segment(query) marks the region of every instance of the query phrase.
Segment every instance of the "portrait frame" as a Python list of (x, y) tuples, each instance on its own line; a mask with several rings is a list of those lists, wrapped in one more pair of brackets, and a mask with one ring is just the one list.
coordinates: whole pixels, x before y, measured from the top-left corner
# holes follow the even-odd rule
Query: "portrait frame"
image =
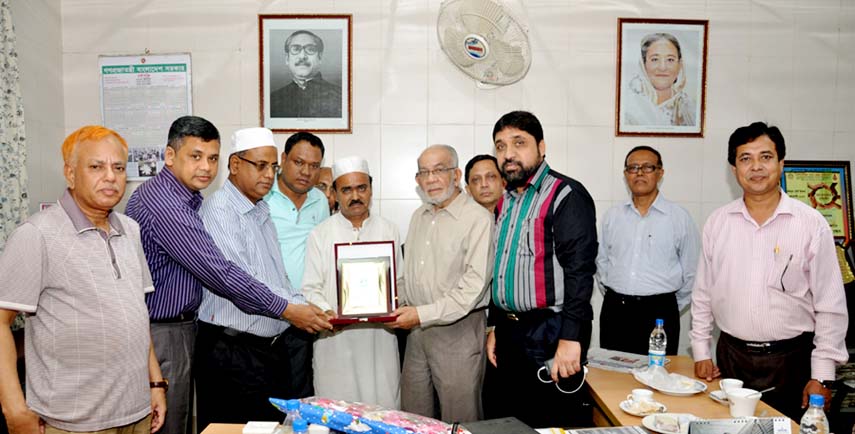
[[(617, 35), (615, 124), (615, 136), (642, 136), (703, 137), (705, 124), (705, 103), (707, 76), (708, 20), (633, 18), (618, 18)], [(669, 56), (664, 56), (665, 61), (657, 63), (648, 56), (648, 63), (642, 59), (642, 43), (645, 37), (664, 32), (676, 39), (680, 46), (681, 68), (676, 72), (667, 66)], [(663, 83), (663, 79), (672, 84), (669, 90)], [(651, 78), (649, 72), (660, 71)], [(659, 89), (663, 89), (664, 96), (657, 93)], [(668, 40), (661, 38), (652, 42), (651, 46), (660, 40)]]
[[(260, 124), (276, 133), (307, 131), (318, 133), (352, 133), (352, 14), (258, 14), (259, 42), (259, 90)], [(298, 31), (309, 32), (321, 40), (324, 49), (318, 53), (310, 55), (303, 49), (297, 56), (309, 58), (308, 64), (296, 57), (292, 61), (285, 49), (285, 42), (291, 34)], [(300, 85), (293, 79), (293, 75), (308, 74), (305, 68), (312, 68), (312, 78), (300, 80)], [(298, 95), (306, 95), (302, 104)]]
[[(358, 322), (389, 322), (395, 319), (391, 314), (397, 307), (397, 267), (394, 241), (380, 241), (341, 243), (334, 244), (334, 256), (336, 271), (337, 317), (329, 321), (333, 324), (343, 325)], [(380, 302), (368, 303), (371, 308), (366, 309), (362, 306), (354, 306), (356, 311), (347, 311), (348, 299), (354, 299), (348, 293), (349, 287), (383, 291)], [(371, 274), (369, 277), (376, 278), (380, 285), (369, 285), (352, 282), (352, 286), (348, 284), (347, 279), (358, 279), (358, 275), (365, 276), (365, 272)], [(380, 300), (369, 295), (358, 297), (363, 300), (370, 299)], [(348, 273), (347, 266), (352, 268), (353, 273)]]
[(850, 161), (789, 160), (785, 160), (780, 182), (783, 190), (791, 197), (804, 203), (820, 212), (830, 224), (835, 241), (846, 245), (852, 240), (855, 224), (853, 213)]

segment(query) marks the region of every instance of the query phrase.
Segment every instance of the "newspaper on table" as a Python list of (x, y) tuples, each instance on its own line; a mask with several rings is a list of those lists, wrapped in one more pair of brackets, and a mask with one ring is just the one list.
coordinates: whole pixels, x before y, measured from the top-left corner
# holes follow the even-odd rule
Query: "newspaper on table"
[[(598, 348), (589, 350), (587, 358), (589, 366), (605, 370), (620, 372), (625, 373), (630, 373), (634, 370), (644, 368), (648, 366), (648, 356), (629, 353)], [(666, 366), (670, 361), (670, 359), (666, 359)]]

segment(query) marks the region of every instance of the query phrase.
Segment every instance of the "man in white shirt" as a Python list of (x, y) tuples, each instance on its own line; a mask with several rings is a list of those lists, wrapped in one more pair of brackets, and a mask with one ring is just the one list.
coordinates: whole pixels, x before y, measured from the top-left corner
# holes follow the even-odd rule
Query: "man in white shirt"
[(648, 146), (638, 146), (629, 151), (625, 159), (624, 178), (632, 194), (631, 199), (608, 210), (603, 220), (597, 262), (597, 276), (605, 291), (600, 318), (600, 344), (602, 348), (647, 355), (649, 334), (657, 319), (663, 319), (667, 338), (666, 354), (677, 354), (680, 331), (680, 312), (689, 305), (700, 248), (699, 233), (689, 213), (681, 206), (664, 198), (657, 187), (664, 174), (663, 163), (659, 152)]
[[(333, 179), (331, 187), (341, 210), (318, 225), (310, 234), (307, 241), (306, 265), (303, 277), (303, 290), (306, 298), (332, 316), (336, 315), (338, 308), (335, 244), (340, 243), (378, 241), (394, 241), (396, 279), (401, 282), (402, 274), (397, 267), (403, 266), (398, 229), (393, 223), (379, 216), (371, 216), (372, 182), (367, 161), (359, 157), (347, 157), (336, 161), (333, 166)], [(398, 348), (396, 336), (389, 328), (377, 323), (357, 323), (334, 331), (322, 333), (314, 344), (314, 387), (316, 396), (381, 405), (388, 408), (398, 409), (400, 400), (399, 385), (400, 374)]]

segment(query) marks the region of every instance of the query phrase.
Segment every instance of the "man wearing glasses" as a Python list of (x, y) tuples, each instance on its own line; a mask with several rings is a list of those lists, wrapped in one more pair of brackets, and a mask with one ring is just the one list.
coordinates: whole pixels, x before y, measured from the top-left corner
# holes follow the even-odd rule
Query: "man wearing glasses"
[[(199, 317), (195, 364), (198, 418), (202, 427), (211, 422), (242, 422), (250, 420), (274, 420), (282, 416), (266, 402), (269, 397), (298, 397), (294, 385), (300, 385), (301, 379), (292, 376), (308, 373), (288, 369), (291, 364), (290, 346), (294, 341), (301, 342), (303, 333), (286, 321), (242, 311), (235, 303), (237, 297), (210, 290), (206, 287), (203, 291)], [(234, 132), (228, 163), (229, 176), (225, 184), (204, 203), (199, 212), (205, 227), (224, 256), (265, 285), (277, 296), (287, 300), (290, 305), (307, 304), (304, 296), (288, 279), (276, 239), (276, 230), (270, 217), (268, 204), (261, 199), (271, 190), (278, 167), (276, 148), (271, 130), (263, 128), (247, 128)], [(326, 316), (318, 307), (310, 306), (314, 314), (326, 322)]]
[[(393, 313), (396, 318), (391, 327), (411, 330), (407, 341), (401, 378), (401, 405), (403, 410), (431, 417), (438, 417), (447, 422), (466, 422), (482, 419), (481, 390), (485, 366), (485, 343), (487, 288), (491, 272), (492, 259), (490, 252), (494, 216), (467, 194), (461, 194), (460, 183), (462, 176), (456, 151), (448, 145), (432, 145), (418, 157), (417, 191), (424, 204), (414, 212), (409, 227), (406, 243), (404, 286), (399, 289), (399, 302), (402, 306)], [(438, 396), (439, 410), (434, 407), (434, 395)]]
[(677, 354), (680, 331), (680, 312), (690, 304), (700, 246), (699, 233), (689, 213), (682, 207), (664, 198), (657, 187), (664, 174), (661, 154), (649, 146), (639, 146), (632, 149), (625, 158), (624, 178), (631, 193), (631, 199), (608, 210), (603, 220), (597, 259), (597, 277), (605, 292), (600, 318), (600, 344), (601, 348), (647, 355), (649, 335), (657, 318), (663, 319), (668, 340), (666, 354)]
[[(289, 280), (293, 287), (298, 289), (302, 288), (302, 279), (305, 261), (306, 243), (309, 234), (315, 227), (329, 216), (328, 201), (323, 192), (314, 187), (318, 182), (325, 149), (320, 138), (308, 132), (298, 132), (287, 138), (281, 158), (278, 178), (264, 198), (269, 206), (271, 217), (276, 229), (276, 235)], [(312, 364), (311, 359), (312, 340), (309, 334), (295, 331), (290, 342), (291, 366), (295, 380), (299, 380), (295, 387), (298, 397), (312, 396), (313, 392)]]
[(270, 93), (270, 103), (271, 117), (294, 118), (336, 118), (341, 116), (342, 104), (341, 87), (323, 79), (320, 72), (324, 49), (323, 40), (312, 32), (305, 30), (298, 30), (290, 35), (285, 42), (285, 59), (290, 72), (292, 82), (282, 88)]

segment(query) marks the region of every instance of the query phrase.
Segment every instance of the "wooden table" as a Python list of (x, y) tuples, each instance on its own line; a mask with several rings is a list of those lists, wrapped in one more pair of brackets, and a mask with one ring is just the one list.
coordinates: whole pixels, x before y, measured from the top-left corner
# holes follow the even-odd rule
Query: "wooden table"
[[(646, 387), (633, 378), (632, 374), (615, 372), (590, 367), (587, 381), (597, 406), (594, 413), (594, 421), (596, 426), (617, 426), (640, 425), (642, 418), (626, 413), (619, 408), (619, 403), (625, 399), (632, 389)], [(711, 391), (718, 390), (718, 379), (710, 383), (706, 383), (708, 387), (707, 391), (687, 397), (678, 397), (666, 395), (654, 390), (654, 400), (665, 404), (669, 413), (689, 413), (702, 418), (716, 419), (731, 418), (728, 407), (714, 401), (707, 395)], [(694, 362), (689, 356), (669, 356), (671, 362), (666, 366), (669, 372), (674, 372), (694, 378)], [(755, 415), (763, 414), (767, 417), (784, 416), (779, 412), (760, 400)], [(793, 421), (793, 433), (798, 433), (798, 425)]]
[(202, 432), (201, 434), (241, 434), (244, 426), (244, 424), (232, 424), (212, 423), (207, 426)]

